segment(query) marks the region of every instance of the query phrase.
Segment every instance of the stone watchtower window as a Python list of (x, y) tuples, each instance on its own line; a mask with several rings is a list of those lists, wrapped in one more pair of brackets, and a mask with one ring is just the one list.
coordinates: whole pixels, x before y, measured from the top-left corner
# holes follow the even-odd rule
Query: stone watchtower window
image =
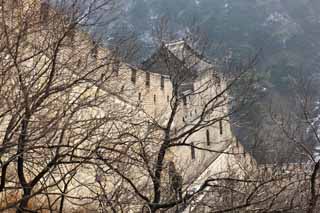
[(149, 87), (150, 87), (150, 73), (148, 72), (146, 72), (146, 86)]
[(224, 134), (223, 133), (223, 127), (222, 120), (219, 120), (219, 125), (220, 135)]
[(49, 5), (46, 1), (42, 1), (40, 7), (40, 21), (44, 22), (48, 21), (49, 9)]
[(210, 138), (210, 134), (209, 130), (206, 130), (206, 136), (207, 144), (209, 147), (211, 143)]
[(77, 68), (81, 68), (80, 67), (82, 63), (82, 60), (80, 59), (78, 59), (77, 64)]
[(69, 29), (66, 33), (67, 39), (68, 37), (68, 43), (69, 41), (70, 45), (74, 45), (73, 44), (75, 37), (75, 30), (73, 29)]
[(131, 80), (135, 85), (136, 81), (136, 73), (137, 73), (135, 69), (131, 69)]
[(92, 42), (94, 43), (91, 45), (93, 45), (91, 51), (91, 56), (95, 59), (97, 59), (98, 53), (98, 44), (97, 46), (96, 42)]
[(11, 5), (10, 5), (12, 9), (16, 9), (19, 5), (20, 7), (20, 2), (21, 4), (20, 0), (11, 0)]
[(194, 159), (195, 159), (195, 151), (194, 144), (192, 141), (191, 146), (191, 158)]
[(141, 93), (138, 93), (138, 99), (140, 102), (141, 98)]
[(185, 96), (183, 96), (183, 105), (186, 106), (187, 104), (187, 97)]
[(156, 95), (154, 95), (154, 103), (156, 103)]
[(160, 84), (162, 91), (164, 88), (164, 76), (161, 76), (161, 80)]
[(119, 76), (120, 62), (117, 60), (115, 60), (112, 64), (112, 74), (113, 72), (115, 76)]

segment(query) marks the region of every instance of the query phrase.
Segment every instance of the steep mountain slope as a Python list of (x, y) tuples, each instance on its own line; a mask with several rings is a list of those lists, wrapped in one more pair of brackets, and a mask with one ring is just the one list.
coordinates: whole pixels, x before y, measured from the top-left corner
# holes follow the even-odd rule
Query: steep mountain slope
[[(126, 2), (123, 14), (116, 25), (126, 29), (137, 33), (141, 41), (146, 45), (150, 44), (151, 40), (152, 28), (161, 17), (167, 17), (169, 21), (169, 29), (178, 38), (183, 37), (186, 33), (191, 32), (199, 28), (208, 35), (209, 41), (221, 44), (224, 49), (231, 49), (234, 57), (245, 57), (249, 54), (253, 54), (262, 48), (263, 52), (262, 67), (271, 69), (271, 76), (277, 86), (286, 82), (282, 82), (283, 75), (286, 76), (290, 69), (299, 69), (302, 67), (307, 70), (313, 70), (318, 69), (318, 64), (320, 45), (319, 41), (320, 31), (320, 2), (313, 0), (239, 0), (235, 1), (227, 0), (164, 0), (160, 1), (154, 0), (128, 0)], [(212, 50), (211, 55), (216, 54), (218, 50)]]
[[(237, 131), (244, 135), (248, 135), (249, 129), (256, 126), (263, 119), (259, 110), (271, 100), (275, 98), (288, 105), (287, 97), (293, 96), (290, 84), (291, 78), (302, 76), (319, 76), (320, 70), (320, 1), (314, 0), (195, 0), (124, 0), (122, 16), (109, 28), (109, 33), (126, 32), (135, 32), (143, 47), (143, 51), (145, 57), (152, 52), (152, 30), (162, 17), (166, 17), (169, 23), (168, 30), (172, 33), (174, 38), (180, 38), (198, 31), (204, 32), (212, 43), (218, 44), (219, 48), (208, 52), (209, 57), (213, 58), (229, 52), (234, 60), (252, 55), (259, 52), (260, 60), (257, 69), (263, 80), (262, 84), (266, 91), (267, 98), (262, 99), (256, 106), (252, 106), (252, 112), (246, 122), (248, 129), (241, 129)], [(262, 128), (271, 128), (265, 121)], [(248, 139), (247, 147), (252, 147), (252, 143)], [(269, 149), (275, 146), (269, 143)]]

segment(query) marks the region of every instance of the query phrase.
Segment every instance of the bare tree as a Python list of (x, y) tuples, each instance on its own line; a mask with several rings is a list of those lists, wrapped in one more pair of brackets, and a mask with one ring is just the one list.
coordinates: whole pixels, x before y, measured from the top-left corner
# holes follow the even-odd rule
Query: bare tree
[(81, 170), (92, 163), (94, 144), (103, 137), (101, 133), (102, 129), (107, 131), (115, 120), (123, 120), (129, 114), (114, 116), (114, 110), (107, 87), (107, 81), (113, 78), (115, 58), (112, 52), (107, 52), (100, 47), (98, 38), (93, 39), (82, 30), (102, 23), (100, 17), (102, 11), (113, 15), (115, 3), (112, 1), (55, 1), (50, 4), (46, 1), (19, 1), (1, 1), (1, 79), (0, 94), (2, 101), (0, 108), (1, 143), (0, 147), (1, 165), (1, 182), (0, 186), (1, 196), (1, 211), (8, 209), (16, 209), (16, 212), (34, 212), (43, 210), (63, 212), (66, 199), (73, 197), (78, 200), (76, 183), (81, 183), (83, 177)]
[[(319, 210), (318, 195), (319, 194), (317, 185), (319, 180), (318, 169), (318, 161), (316, 153), (316, 148), (318, 143), (317, 121), (317, 117), (315, 113), (317, 108), (317, 103), (315, 87), (317, 81), (314, 76), (307, 76), (303, 73), (299, 73), (299, 75), (291, 79), (292, 96), (287, 98), (289, 100), (282, 100), (274, 99), (271, 106), (265, 106), (266, 121), (262, 121), (262, 126), (257, 126), (257, 134), (255, 138), (257, 143), (256, 147), (261, 154), (266, 152), (265, 146), (259, 147), (259, 143), (268, 143), (273, 147), (272, 154), (266, 157), (274, 156), (268, 163), (260, 164), (248, 177), (240, 179), (230, 179), (220, 182), (215, 182), (215, 188), (210, 188), (210, 192), (214, 195), (204, 199), (201, 204), (194, 203), (199, 206), (206, 206), (206, 209), (212, 212), (248, 211), (265, 212), (275, 212), (279, 211), (290, 212), (316, 212)], [(244, 183), (239, 185), (239, 181)], [(225, 201), (221, 203), (221, 198)]]
[[(165, 19), (157, 30), (159, 50), (139, 68), (122, 62), (123, 57), (134, 56), (136, 50), (130, 39), (123, 40), (129, 47), (103, 48), (102, 39), (92, 30), (114, 20), (117, 15), (116, 4), (112, 0), (76, 1), (58, 1), (50, 3), (39, 1), (1, 1), (1, 38), (0, 51), (1, 63), (0, 94), (2, 102), (0, 109), (0, 134), (1, 138), (0, 153), (1, 176), (0, 187), (0, 211), (33, 212), (41, 211), (60, 212), (68, 211), (135, 212), (178, 212), (205, 211), (218, 212), (247, 211), (301, 211), (316, 212), (318, 208), (318, 179), (319, 161), (313, 156), (312, 146), (306, 146), (306, 129), (313, 134), (315, 142), (319, 143), (316, 125), (310, 113), (311, 99), (304, 93), (298, 99), (302, 110), (297, 114), (290, 114), (285, 117), (272, 116), (282, 134), (273, 132), (277, 136), (285, 138), (296, 145), (296, 150), (308, 164), (265, 165), (260, 168), (233, 136), (230, 126), (230, 117), (252, 102), (252, 90), (254, 68), (256, 56), (237, 64), (232, 63), (229, 56), (210, 63), (204, 56), (207, 46), (205, 42), (190, 38), (175, 42), (161, 42), (166, 36), (163, 32), (167, 24)], [(298, 83), (301, 92), (305, 92), (307, 84)]]
[[(304, 166), (300, 171), (305, 173), (304, 181), (302, 182), (305, 186), (305, 191), (303, 194), (305, 197), (305, 201), (303, 204), (303, 209), (307, 212), (315, 212), (319, 211), (319, 206), (318, 202), (319, 198), (319, 191), (317, 186), (319, 181), (319, 159), (317, 156), (316, 150), (319, 145), (320, 140), (319, 139), (317, 111), (317, 92), (316, 90), (318, 81), (315, 75), (308, 76), (301, 71), (296, 76), (291, 78), (291, 87), (294, 94), (290, 101), (295, 105), (290, 110), (286, 108), (286, 112), (281, 105), (282, 113), (280, 114), (273, 111), (271, 113), (273, 120), (289, 143), (290, 143), (293, 148), (294, 156), (296, 157), (290, 159), (289, 164), (296, 163)], [(298, 171), (292, 171), (293, 174), (298, 173), (299, 169)]]
[[(131, 79), (135, 85), (134, 99), (141, 103), (139, 106), (141, 110), (134, 123), (128, 123), (128, 128), (119, 130), (121, 144), (132, 144), (126, 152), (122, 152), (122, 147), (110, 150), (102, 143), (97, 149), (97, 155), (101, 163), (104, 178), (113, 173), (117, 183), (122, 185), (122, 191), (129, 192), (114, 200), (109, 198), (117, 192), (113, 190), (109, 193), (103, 192), (103, 197), (109, 197), (108, 202), (112, 202), (117, 212), (121, 209), (139, 211), (155, 212), (162, 211), (183, 211), (190, 203), (210, 188), (212, 183), (218, 180), (227, 180), (226, 169), (213, 171), (206, 175), (210, 169), (214, 169), (214, 161), (220, 156), (225, 155), (225, 163), (231, 163), (228, 158), (242, 159), (241, 165), (247, 167), (237, 175), (241, 177), (246, 169), (251, 170), (254, 163), (244, 152), (241, 148), (237, 149), (235, 141), (230, 129), (230, 115), (237, 112), (241, 104), (233, 108), (228, 107), (235, 101), (245, 104), (249, 101), (249, 89), (238, 99), (230, 97), (230, 93), (243, 78), (250, 78), (250, 73), (253, 69), (256, 59), (255, 57), (241, 64), (233, 65), (229, 64), (228, 71), (224, 73), (217, 69), (222, 67), (207, 61), (200, 50), (196, 51), (191, 47), (197, 44), (187, 44), (191, 41), (185, 40), (171, 43), (160, 43), (159, 49), (150, 59), (143, 63), (142, 70), (132, 68)], [(121, 160), (114, 164), (110, 163), (109, 156), (116, 152)], [(158, 82), (150, 82), (150, 76), (158, 76)], [(151, 84), (156, 85), (156, 90), (148, 90)], [(232, 166), (230, 176), (233, 170), (237, 170)], [(219, 167), (218, 162), (215, 166)]]

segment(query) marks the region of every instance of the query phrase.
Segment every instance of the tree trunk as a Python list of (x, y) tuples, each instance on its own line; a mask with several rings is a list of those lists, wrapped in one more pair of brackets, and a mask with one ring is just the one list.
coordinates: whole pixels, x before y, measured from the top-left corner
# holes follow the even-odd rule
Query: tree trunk
[(24, 191), (23, 197), (18, 209), (17, 209), (16, 213), (21, 213), (26, 212), (26, 210), (28, 207), (28, 203), (30, 198), (31, 192), (32, 189), (29, 187), (23, 189)]

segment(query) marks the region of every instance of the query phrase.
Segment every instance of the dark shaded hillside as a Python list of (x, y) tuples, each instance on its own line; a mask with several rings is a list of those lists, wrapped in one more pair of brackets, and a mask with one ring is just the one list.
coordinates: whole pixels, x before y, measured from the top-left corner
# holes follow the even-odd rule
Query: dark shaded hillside
[[(162, 17), (167, 17), (169, 22), (169, 30), (174, 34), (176, 38), (180, 38), (199, 29), (207, 34), (210, 41), (219, 45), (220, 48), (212, 50), (209, 54), (213, 57), (219, 53), (224, 54), (226, 49), (231, 50), (234, 58), (244, 57), (254, 54), (261, 49), (263, 50), (260, 66), (261, 70), (270, 70), (270, 81), (277, 87), (284, 87), (280, 84), (286, 84), (284, 75), (290, 74), (290, 70), (302, 69), (313, 72), (317, 71), (319, 67), (320, 37), (320, 4), (318, 1), (306, 0), (239, 0), (235, 1), (225, 0), (165, 0), (161, 1), (151, 0), (130, 0), (125, 3), (123, 15), (114, 26), (119, 26), (124, 30), (135, 32), (138, 36), (140, 41), (145, 47), (149, 47), (152, 40), (152, 28), (158, 21)], [(113, 27), (112, 30), (117, 30), (117, 28)]]
[[(152, 29), (162, 17), (166, 17), (169, 23), (168, 27), (174, 38), (181, 38), (189, 34), (200, 31), (205, 33), (210, 41), (220, 47), (208, 51), (208, 56), (214, 58), (227, 53), (235, 60), (245, 58), (256, 53), (261, 50), (257, 69), (260, 80), (260, 87), (265, 89), (262, 97), (257, 104), (249, 108), (248, 120), (244, 121), (246, 128), (240, 128), (235, 132), (241, 132), (238, 137), (249, 136), (242, 140), (247, 141), (247, 147), (252, 147), (254, 138), (251, 127), (257, 126), (257, 122), (265, 121), (263, 112), (270, 101), (274, 98), (288, 104), (287, 97), (292, 96), (291, 79), (299, 77), (302, 73), (306, 76), (318, 76), (320, 69), (320, 1), (316, 0), (239, 0), (235, 1), (227, 0), (128, 0), (123, 3), (123, 14), (117, 22), (110, 27), (108, 33), (127, 32), (132, 32), (136, 34), (139, 42), (143, 47), (141, 56), (147, 57), (153, 51), (152, 44)], [(261, 128), (271, 128), (269, 124), (264, 122)], [(274, 146), (269, 144), (268, 148)]]

